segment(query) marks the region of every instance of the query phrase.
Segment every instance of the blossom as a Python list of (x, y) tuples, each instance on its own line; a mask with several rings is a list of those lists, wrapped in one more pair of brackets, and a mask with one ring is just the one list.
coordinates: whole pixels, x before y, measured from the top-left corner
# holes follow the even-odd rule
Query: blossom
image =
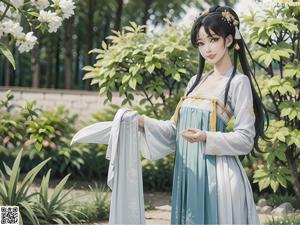
[(16, 7), (18, 8), (19, 7), (23, 6), (24, 2), (24, 0), (10, 0), (10, 3)]
[(18, 48), (18, 49), (21, 53), (30, 51), (36, 43), (37, 41), (37, 36), (36, 38), (33, 34), (33, 32), (29, 32), (21, 38), (17, 39), (16, 44), (16, 45)]
[(19, 23), (8, 19), (3, 22), (2, 22), (0, 30), (4, 33), (10, 34), (14, 36), (22, 35), (22, 31), (23, 29)]
[(60, 6), (58, 7), (62, 10), (63, 16), (61, 16), (65, 19), (70, 17), (70, 16), (74, 15), (74, 8), (75, 10), (74, 2), (71, 0), (53, 0), (54, 4), (58, 6)]
[(49, 1), (47, 0), (31, 0), (31, 2), (36, 8), (40, 9), (44, 9), (48, 7), (49, 5)]
[(50, 33), (55, 32), (56, 32), (59, 27), (61, 26), (62, 22), (62, 18), (58, 16), (54, 12), (41, 10), (39, 14), (38, 20), (43, 23), (47, 23), (48, 25), (49, 31)]

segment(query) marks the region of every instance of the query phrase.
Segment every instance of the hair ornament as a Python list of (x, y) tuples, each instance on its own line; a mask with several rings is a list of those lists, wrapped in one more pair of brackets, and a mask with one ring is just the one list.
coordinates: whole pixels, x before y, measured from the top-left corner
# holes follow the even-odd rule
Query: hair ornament
[(231, 22), (233, 26), (238, 26), (239, 23), (238, 20), (236, 20), (234, 16), (227, 10), (224, 10), (222, 13), (222, 17), (223, 15), (222, 19), (228, 22), (230, 24)]
[(239, 30), (237, 26), (235, 26), (235, 37), (233, 38), (237, 39), (241, 39), (241, 35)]

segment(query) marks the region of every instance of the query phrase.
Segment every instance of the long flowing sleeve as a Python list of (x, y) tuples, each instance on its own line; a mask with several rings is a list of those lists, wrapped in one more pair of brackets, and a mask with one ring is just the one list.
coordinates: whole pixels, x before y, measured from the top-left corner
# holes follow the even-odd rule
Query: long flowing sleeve
[(232, 97), (232, 102), (233, 112), (235, 119), (234, 127), (232, 132), (220, 132), (206, 131), (205, 153), (203, 154), (210, 155), (245, 155), (249, 153), (252, 149), (254, 144), (255, 130), (255, 116), (253, 108), (253, 99), (251, 87), (249, 78), (245, 75), (242, 74), (241, 76), (237, 77), (236, 82), (231, 84), (233, 84)]
[(142, 135), (141, 139), (142, 143), (142, 152), (143, 156), (150, 160), (154, 160), (159, 159), (175, 151), (176, 145), (176, 129), (174, 126), (173, 121), (169, 120), (160, 120), (148, 117), (149, 116), (142, 115), (144, 122), (144, 131), (141, 133)]

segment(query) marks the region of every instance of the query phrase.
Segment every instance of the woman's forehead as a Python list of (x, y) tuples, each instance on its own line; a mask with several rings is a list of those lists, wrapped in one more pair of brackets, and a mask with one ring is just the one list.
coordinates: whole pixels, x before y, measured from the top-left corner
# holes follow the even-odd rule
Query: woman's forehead
[[(210, 38), (209, 34), (207, 34), (204, 28), (204, 26), (201, 26), (198, 32), (198, 38), (201, 39), (203, 38), (204, 39), (208, 38), (209, 36)], [(219, 36), (217, 35), (216, 35), (210, 28), (209, 30), (211, 35), (214, 36)]]

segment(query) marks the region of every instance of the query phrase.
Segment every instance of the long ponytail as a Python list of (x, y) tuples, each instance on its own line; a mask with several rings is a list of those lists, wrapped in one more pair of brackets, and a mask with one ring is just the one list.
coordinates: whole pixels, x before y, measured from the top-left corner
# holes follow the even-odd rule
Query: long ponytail
[[(270, 140), (270, 138), (266, 136), (264, 126), (265, 128), (265, 121), (267, 121), (267, 129), (269, 125), (269, 118), (268, 113), (266, 108), (262, 102), (262, 96), (257, 82), (255, 78), (255, 68), (254, 61), (246, 44), (241, 34), (241, 39), (234, 39), (233, 42), (228, 48), (234, 50), (233, 55), (233, 70), (228, 81), (226, 85), (224, 101), (224, 105), (225, 107), (227, 102), (228, 96), (228, 92), (230, 87), (231, 81), (236, 74), (237, 67), (237, 63), (238, 57), (244, 74), (248, 77), (250, 81), (253, 99), (253, 107), (255, 115), (255, 128), (256, 134), (254, 138), (254, 149), (259, 152), (262, 152), (258, 145), (258, 141), (259, 137), (266, 141)], [(222, 22), (221, 17), (222, 17), (221, 13), (225, 11), (229, 11), (239, 22), (239, 18), (232, 8), (225, 6), (215, 6), (210, 8), (208, 12), (201, 14), (195, 21), (192, 28), (191, 35), (191, 43), (196, 49), (197, 45), (197, 37), (200, 27), (203, 26), (208, 34), (211, 29), (217, 34), (223, 37), (223, 39), (230, 34), (234, 37), (235, 35), (235, 29), (227, 24)], [(199, 52), (199, 62), (197, 74), (196, 78), (194, 83), (188, 91), (186, 95), (189, 95), (199, 83), (201, 79), (203, 72), (205, 64), (205, 60)], [(245, 47), (252, 61), (253, 65), (253, 73), (251, 70), (246, 56)], [(252, 81), (251, 76), (252, 76), (258, 88), (259, 96), (255, 89)], [(256, 156), (255, 151), (251, 151), (250, 155)], [(237, 43), (240, 49), (233, 48)], [(242, 155), (241, 158), (245, 158)]]

